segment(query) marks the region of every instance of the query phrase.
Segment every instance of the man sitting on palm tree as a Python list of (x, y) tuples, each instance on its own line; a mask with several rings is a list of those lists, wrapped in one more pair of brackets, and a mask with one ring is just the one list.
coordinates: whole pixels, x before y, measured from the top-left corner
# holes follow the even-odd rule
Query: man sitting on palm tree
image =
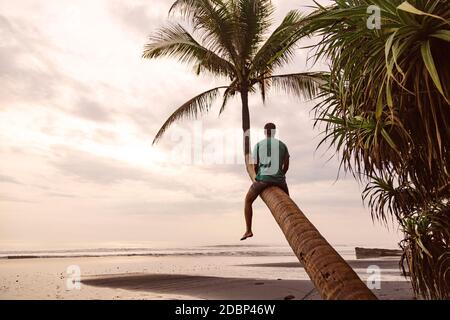
[(267, 123), (264, 128), (266, 137), (265, 139), (256, 144), (253, 153), (255, 164), (256, 180), (251, 186), (245, 198), (245, 211), (246, 231), (241, 239), (241, 241), (253, 236), (252, 229), (252, 218), (253, 214), (252, 205), (255, 200), (261, 193), (264, 189), (270, 186), (276, 186), (282, 189), (285, 193), (289, 195), (289, 191), (287, 185), (285, 176), (289, 168), (289, 157), (290, 157), (287, 146), (281, 141), (274, 138), (276, 129), (275, 123)]

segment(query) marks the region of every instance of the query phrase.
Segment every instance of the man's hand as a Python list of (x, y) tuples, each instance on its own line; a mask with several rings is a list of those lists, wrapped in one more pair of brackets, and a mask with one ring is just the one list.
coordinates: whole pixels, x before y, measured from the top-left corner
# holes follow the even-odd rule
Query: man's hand
[(286, 154), (284, 158), (282, 169), (283, 173), (286, 174), (289, 169), (289, 163), (290, 165), (289, 160), (290, 158), (288, 154)]

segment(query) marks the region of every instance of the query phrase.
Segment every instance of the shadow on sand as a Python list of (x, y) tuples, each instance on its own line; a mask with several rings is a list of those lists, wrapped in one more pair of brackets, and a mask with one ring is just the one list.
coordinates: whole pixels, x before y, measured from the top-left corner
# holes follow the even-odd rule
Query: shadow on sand
[[(289, 296), (297, 300), (315, 300), (320, 298), (311, 281), (305, 280), (270, 280), (246, 278), (231, 278), (191, 275), (165, 274), (120, 274), (95, 277), (81, 281), (83, 284), (92, 286), (141, 291), (148, 291), (161, 294), (168, 294), (187, 295), (197, 299), (245, 300), (282, 300)], [(410, 285), (406, 282), (382, 282), (381, 286), (381, 290), (373, 290), (380, 299), (413, 299)]]

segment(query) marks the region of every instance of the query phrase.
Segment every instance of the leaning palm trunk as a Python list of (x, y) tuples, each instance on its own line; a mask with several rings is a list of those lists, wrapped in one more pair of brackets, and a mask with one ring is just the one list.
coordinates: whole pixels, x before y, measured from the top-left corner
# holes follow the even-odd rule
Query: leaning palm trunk
[[(244, 134), (244, 154), (247, 171), (251, 179), (255, 179), (254, 167), (251, 163), (250, 140), (250, 117), (248, 105), (248, 95), (258, 85), (264, 101), (267, 90), (272, 87), (310, 99), (317, 95), (323, 75), (319, 73), (300, 73), (273, 75), (274, 70), (288, 63), (293, 55), (295, 46), (302, 36), (299, 30), (302, 14), (296, 11), (289, 12), (280, 25), (264, 42), (265, 35), (269, 28), (273, 8), (270, 0), (176, 0), (171, 9), (180, 12), (200, 35), (200, 42), (179, 24), (173, 24), (163, 28), (150, 38), (150, 42), (146, 45), (143, 56), (150, 59), (166, 56), (174, 56), (184, 63), (194, 63), (196, 74), (206, 71), (222, 78), (226, 77), (231, 80), (230, 85), (213, 88), (200, 94), (189, 100), (181, 106), (168, 118), (155, 137), (154, 143), (158, 141), (171, 124), (185, 117), (195, 118), (199, 114), (208, 112), (212, 104), (221, 90), (225, 89), (220, 113), (224, 112), (228, 99), (240, 93), (242, 101), (242, 127)], [(320, 234), (290, 198), (278, 188), (273, 187), (264, 191), (261, 196), (283, 231), (290, 245), (324, 299), (376, 299), (375, 295), (369, 290), (350, 267)]]
[(338, 300), (376, 300), (376, 296), (372, 293), (348, 264), (334, 249), (319, 232), (298, 207), (283, 191), (276, 187), (272, 187), (267, 189), (262, 193), (261, 197), (268, 207), (284, 234), (292, 249), (299, 260), (303, 265), (306, 271), (323, 299)]
[[(312, 281), (323, 299), (344, 300), (373, 300), (377, 299), (348, 264), (326, 240), (287, 194), (277, 187), (270, 187), (262, 192), (261, 197), (271, 212), (285, 236), (290, 246)], [(248, 107), (248, 95), (246, 91), (241, 92), (243, 123), (243, 134), (244, 153), (247, 171), (251, 180), (255, 180), (254, 166), (251, 162), (250, 135), (250, 119)]]

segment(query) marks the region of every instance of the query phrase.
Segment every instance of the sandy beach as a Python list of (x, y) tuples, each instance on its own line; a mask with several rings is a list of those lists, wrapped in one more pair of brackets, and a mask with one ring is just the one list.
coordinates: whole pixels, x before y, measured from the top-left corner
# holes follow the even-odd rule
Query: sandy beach
[[(313, 300), (320, 298), (300, 264), (291, 256), (167, 256), (161, 257), (137, 256), (107, 256), (102, 257), (35, 258), (31, 259), (0, 259), (0, 299), (208, 299), (241, 300), (245, 299), (264, 300), (302, 299)], [(398, 258), (382, 258), (378, 259), (347, 260), (365, 282), (370, 275), (367, 271), (367, 267), (375, 265), (379, 267), (381, 272), (381, 288), (372, 290), (381, 299), (415, 299), (410, 286), (400, 274), (398, 267)], [(81, 284), (79, 289), (70, 286), (73, 275), (69, 272), (71, 266), (79, 267)]]

